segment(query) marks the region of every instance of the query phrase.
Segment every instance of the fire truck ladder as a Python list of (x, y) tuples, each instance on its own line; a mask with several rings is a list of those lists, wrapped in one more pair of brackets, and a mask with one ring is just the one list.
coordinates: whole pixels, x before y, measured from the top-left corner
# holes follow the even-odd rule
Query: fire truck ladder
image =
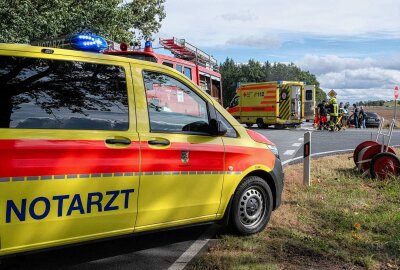
[(216, 66), (217, 62), (215, 58), (187, 42), (183, 39), (178, 39), (174, 37), (167, 39), (160, 38), (159, 41), (160, 45), (166, 49), (172, 52), (175, 57), (194, 62), (208, 68), (212, 68)]

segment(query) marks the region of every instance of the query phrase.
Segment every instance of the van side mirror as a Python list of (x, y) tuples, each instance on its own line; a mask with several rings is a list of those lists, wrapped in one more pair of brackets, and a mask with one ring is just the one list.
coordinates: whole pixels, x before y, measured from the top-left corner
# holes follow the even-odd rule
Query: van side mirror
[(211, 119), (209, 124), (210, 130), (211, 135), (214, 136), (224, 136), (227, 132), (227, 128), (219, 121), (215, 119)]

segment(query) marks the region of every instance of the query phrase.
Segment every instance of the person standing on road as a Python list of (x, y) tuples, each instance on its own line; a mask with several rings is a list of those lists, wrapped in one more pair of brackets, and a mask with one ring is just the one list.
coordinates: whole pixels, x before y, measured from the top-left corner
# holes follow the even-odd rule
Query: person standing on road
[(359, 120), (360, 118), (359, 124), (361, 128), (366, 128), (366, 116), (367, 116), (364, 110), (364, 108), (362, 105), (360, 108), (359, 116)]
[(327, 115), (326, 102), (324, 99), (322, 102), (317, 105), (317, 109), (319, 117), (319, 126), (318, 130), (322, 130), (325, 129), (327, 120)]
[(337, 122), (339, 111), (339, 109), (336, 98), (332, 98), (331, 100), (330, 119), (330, 125), (331, 131), (334, 131), (335, 127), (335, 126)]
[(355, 127), (358, 128), (360, 127), (359, 122), (359, 110), (356, 104), (353, 104), (354, 109), (354, 113)]
[(348, 123), (348, 114), (349, 114), (348, 110), (348, 106), (346, 105), (342, 108), (342, 112), (339, 113), (342, 113), (342, 125), (345, 129), (347, 127)]

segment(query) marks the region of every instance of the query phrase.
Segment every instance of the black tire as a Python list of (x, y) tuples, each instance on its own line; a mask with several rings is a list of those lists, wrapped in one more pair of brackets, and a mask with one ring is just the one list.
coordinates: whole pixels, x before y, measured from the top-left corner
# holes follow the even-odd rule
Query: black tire
[(248, 128), (252, 127), (253, 125), (253, 123), (245, 123)]
[(241, 235), (248, 235), (260, 232), (265, 228), (271, 216), (273, 205), (273, 198), (271, 190), (269, 186), (262, 178), (255, 176), (249, 176), (242, 181), (237, 188), (234, 195), (231, 207), (230, 220), (230, 228), (235, 232)]
[(258, 128), (263, 129), (266, 127), (266, 126), (261, 118), (258, 118), (256, 121), (256, 123), (258, 127)]

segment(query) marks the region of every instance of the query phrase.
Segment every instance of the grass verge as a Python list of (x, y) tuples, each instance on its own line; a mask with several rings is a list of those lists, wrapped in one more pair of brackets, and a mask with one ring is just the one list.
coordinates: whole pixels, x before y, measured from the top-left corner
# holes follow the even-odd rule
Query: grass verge
[(285, 176), (286, 184), (281, 207), (273, 213), (267, 229), (256, 235), (245, 237), (223, 234), (219, 235), (219, 239), (210, 247), (207, 253), (191, 264), (191, 269), (379, 269), (400, 269), (400, 177), (379, 181), (361, 177), (354, 167), (353, 161), (348, 158), (350, 154), (320, 158), (312, 162), (312, 187), (306, 187), (302, 186), (302, 164), (290, 166), (285, 169)]

